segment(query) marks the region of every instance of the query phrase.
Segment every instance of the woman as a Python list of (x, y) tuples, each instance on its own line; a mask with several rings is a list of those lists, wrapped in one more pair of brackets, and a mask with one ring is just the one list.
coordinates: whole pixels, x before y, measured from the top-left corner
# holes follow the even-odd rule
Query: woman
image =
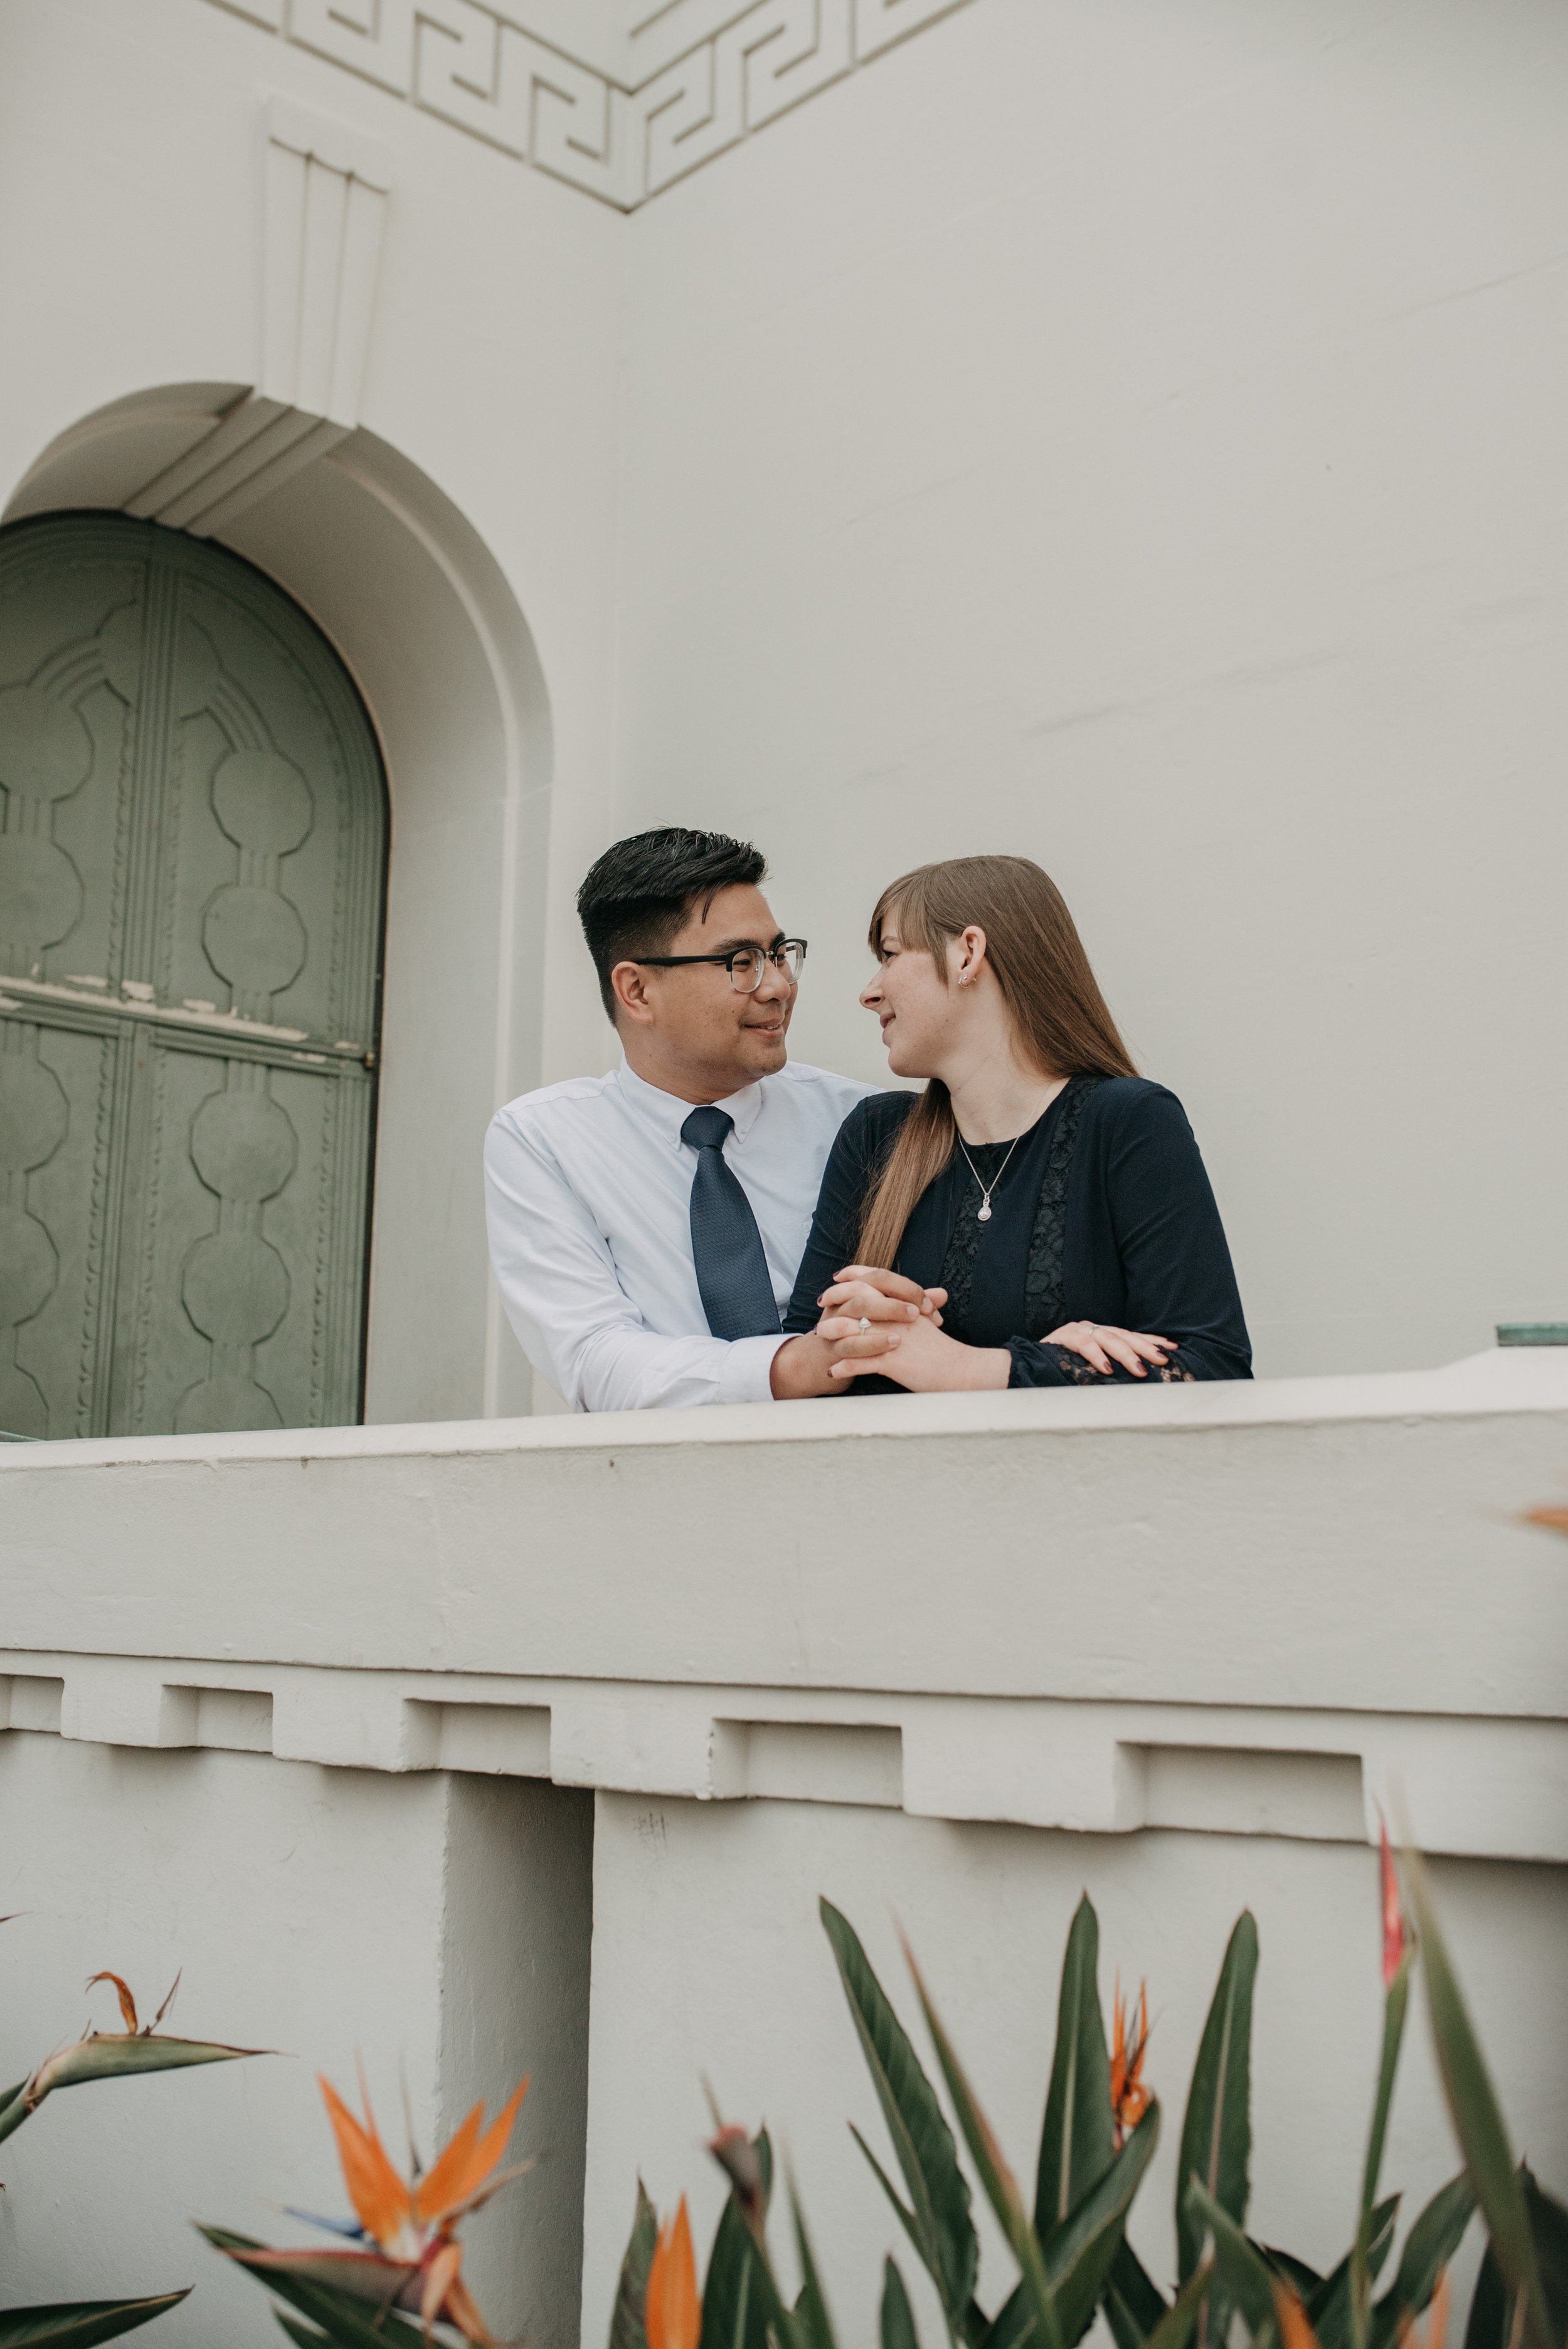
[[(1161, 1381), (1250, 1378), (1251, 1350), (1222, 1226), (1192, 1133), (1174, 1095), (1138, 1076), (1098, 986), (1067, 906), (1047, 874), (1027, 859), (984, 855), (923, 866), (891, 885), (874, 910), (869, 937), (878, 968), (860, 1000), (879, 1017), (892, 1073), (928, 1080), (923, 1092), (875, 1094), (851, 1112), (832, 1149), (785, 1328), (835, 1340), (834, 1381), (861, 1377), (856, 1360), (890, 1342), (862, 1389), (946, 1390)], [(936, 1314), (890, 1299), (884, 1276), (891, 1269), (932, 1292)]]

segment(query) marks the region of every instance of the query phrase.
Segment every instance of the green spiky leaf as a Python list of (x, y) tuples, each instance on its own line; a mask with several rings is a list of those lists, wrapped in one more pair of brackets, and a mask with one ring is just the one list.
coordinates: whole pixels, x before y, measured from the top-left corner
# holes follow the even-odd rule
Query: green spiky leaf
[(836, 2349), (836, 2343), (810, 2240), (792, 2176), (787, 2184), (802, 2284), (794, 2310), (798, 2337), (804, 2349)]
[(1188, 2349), (1212, 2279), (1212, 2264), (1204, 2261), (1181, 2286), (1174, 2301), (1145, 2339), (1144, 2349)]
[(950, 2333), (956, 2336), (965, 2323), (978, 2265), (978, 2243), (971, 2214), (970, 2189), (958, 2165), (955, 2144), (934, 2092), (851, 1925), (825, 1899), (819, 1906), (877, 2096), (910, 2197), (908, 2215), (897, 2202), (911, 2240), (935, 2283)]
[(907, 1944), (905, 1953), (943, 2075), (975, 2169), (1017, 2264), (1036, 2349), (1063, 2349), (1062, 2331), (1047, 2274), (1041, 2243), (1024, 2208), (1018, 2187), (931, 2000)]
[(1568, 2339), (1568, 2207), (1540, 2187), (1527, 2165), (1522, 2167), (1521, 2174), (1531, 2220), (1549, 2321), (1555, 2340)]
[(1205, 2229), (1195, 2223), (1186, 2189), (1194, 2175), (1238, 2230), (1244, 2225), (1249, 2194), (1250, 2128), (1250, 2044), (1253, 1993), (1258, 1958), (1257, 1930), (1250, 1911), (1243, 1910), (1232, 1932), (1202, 2034), (1189, 2094), (1180, 2147), (1176, 2204), (1179, 2277), (1184, 2282), (1198, 2264)]
[(1408, 1949), (1387, 1992), (1378, 2077), (1365, 2161), (1357, 2231), (1351, 2253), (1348, 2279), (1348, 2336), (1351, 2349), (1367, 2349), (1372, 2280), (1369, 2261), (1373, 2212), (1406, 2017), (1408, 1994), (1411, 1954)]
[(1324, 2277), (1307, 2263), (1280, 2248), (1267, 2245), (1250, 2236), (1246, 2238), (1253, 2250), (1268, 2267), (1305, 2302), (1324, 2284)]
[[(1250, 2053), (1253, 1993), (1258, 1958), (1257, 1929), (1250, 1912), (1243, 1910), (1231, 1934), (1202, 2038), (1190, 2087), (1178, 2162), (1176, 2206), (1179, 2280), (1184, 2282), (1198, 2263), (1202, 2240), (1184, 2195), (1184, 2182), (1195, 2175), (1239, 2231), (1244, 2228), (1250, 2189)], [(1197, 2330), (1200, 2349), (1222, 2349), (1229, 2336), (1233, 2303), (1222, 2261), (1200, 2308)]]
[(338, 2349), (425, 2349), (423, 2328), (388, 2309), (374, 2309), (366, 2301), (280, 2267), (263, 2267), (255, 2258), (269, 2247), (227, 2230), (200, 2224), (197, 2230), (215, 2248), (224, 2253), (281, 2299), (314, 2322)]
[(0, 2099), (0, 2140), (4, 2140), (27, 2119), (47, 2095), (59, 2089), (101, 2080), (239, 2059), (271, 2052), (141, 2033), (135, 2035), (94, 2033), (47, 2059), (29, 2079)]
[[(755, 2286), (757, 2263), (754, 2239), (734, 2192), (727, 2198), (715, 2234), (703, 2288), (702, 2323), (699, 2349), (768, 2349), (766, 2307)], [(763, 2128), (752, 2141), (763, 2180), (764, 2220), (771, 2194), (772, 2154), (769, 2133)]]
[(1253, 2337), (1253, 2349), (1264, 2349), (1274, 2338), (1274, 2278), (1246, 2236), (1196, 2176), (1189, 2183), (1183, 2204), (1201, 2240), (1211, 2242), (1217, 2280), (1224, 2285), (1227, 2304), (1237, 2309)]
[(880, 2306), (880, 2349), (920, 2349), (913, 2310), (901, 2272), (893, 2260), (889, 2256), (884, 2262), (883, 2287)]
[[(1410, 2227), (1390, 2291), (1371, 2309), (1370, 2339), (1374, 2349), (1394, 2349), (1402, 2322), (1418, 2317), (1429, 2303), (1441, 2272), (1454, 2258), (1475, 2209), (1475, 2196), (1467, 2172), (1460, 2172), (1434, 2196)], [(1326, 2341), (1323, 2349), (1334, 2349)]]
[[(1568, 2336), (1568, 2209), (1541, 2189), (1527, 2168), (1522, 2168), (1521, 2180), (1532, 2230), (1550, 2323), (1559, 2339)], [(1509, 2349), (1514, 2334), (1514, 2296), (1506, 2286), (1493, 2247), (1489, 2247), (1478, 2276), (1465, 2335), (1465, 2349)]]
[(288, 2338), (296, 2344), (296, 2349), (322, 2349), (328, 2337), (316, 2329), (304, 2325), (280, 2310), (274, 2308), (273, 2312), (274, 2320)]
[(1071, 2349), (1088, 2330), (1103, 2294), (1124, 2235), (1128, 2213), (1156, 2150), (1161, 2118), (1159, 2102), (1151, 2101), (1138, 2125), (1099, 2180), (1091, 2188), (1065, 2222), (1054, 2229), (1042, 2246), (1045, 2269), (1057, 2311), (1063, 2341)]
[(645, 2329), (645, 2304), (648, 2275), (657, 2240), (657, 2215), (639, 2176), (637, 2182), (634, 2224), (621, 2267), (609, 2333), (609, 2349), (647, 2349)]
[(1074, 1914), (1065, 1950), (1058, 1998), (1057, 2033), (1037, 2166), (1035, 2224), (1042, 2241), (1066, 2219), (1109, 2168), (1115, 2152), (1108, 2051), (1097, 1982), (1099, 1937), (1097, 1915), (1086, 1892)]
[(190, 2287), (173, 2292), (130, 2301), (102, 2301), (0, 2310), (0, 2349), (87, 2349), (135, 2329), (175, 2307), (188, 2297)]
[[(1072, 2349), (1087, 2332), (1103, 2298), (1109, 2300), (1114, 2268), (1123, 2248), (1126, 2217), (1157, 2146), (1161, 2107), (1153, 2101), (1109, 2170), (1065, 2222), (1052, 2231), (1041, 2247), (1044, 2271), (1065, 2348)], [(981, 2342), (981, 2349), (1015, 2349), (1037, 2329), (1030, 2293), (1021, 2282)], [(1147, 2290), (1150, 2330), (1167, 2313), (1162, 2297), (1137, 2266)], [(1135, 2344), (1143, 2342), (1143, 2330), (1132, 2336)]]
[(1124, 2235), (1112, 2263), (1102, 2302), (1118, 2349), (1140, 2349), (1169, 2313), (1168, 2304)]
[(1511, 2148), (1506, 2126), (1430, 1899), (1424, 1869), (1417, 1857), (1408, 1856), (1408, 1874), (1416, 1909), (1429, 2017), (1446, 2098), (1471, 2184), (1487, 2225), (1491, 2245), (1510, 2293), (1522, 2298), (1526, 2332), (1532, 2349), (1555, 2349), (1524, 2189)]
[[(1295, 2288), (1322, 2349), (1348, 2349), (1353, 2251), (1346, 2253), (1334, 2270), (1307, 2291), (1297, 2282)], [(1397, 2226), (1400, 2198), (1397, 2194), (1374, 2208), (1367, 2239), (1367, 2275), (1372, 2282), (1377, 2278), (1390, 2252)]]

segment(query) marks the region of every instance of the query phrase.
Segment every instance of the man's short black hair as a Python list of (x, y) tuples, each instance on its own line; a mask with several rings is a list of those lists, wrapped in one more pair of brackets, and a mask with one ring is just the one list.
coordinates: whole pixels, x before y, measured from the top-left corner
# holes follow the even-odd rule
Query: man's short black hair
[(633, 835), (612, 845), (592, 866), (577, 893), (577, 910), (598, 977), (603, 1006), (613, 1023), (617, 1014), (609, 975), (619, 961), (665, 953), (696, 900), (702, 899), (704, 916), (715, 895), (727, 886), (759, 885), (767, 872), (766, 860), (755, 846), (720, 833), (666, 826)]

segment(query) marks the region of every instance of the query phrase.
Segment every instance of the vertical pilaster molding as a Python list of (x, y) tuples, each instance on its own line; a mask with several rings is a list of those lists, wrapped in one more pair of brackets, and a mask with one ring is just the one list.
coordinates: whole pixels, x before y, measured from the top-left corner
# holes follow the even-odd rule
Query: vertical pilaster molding
[(261, 394), (351, 429), (357, 425), (390, 177), (385, 151), (354, 132), (274, 97), (269, 104), (267, 119)]
[(227, 411), (196, 446), (129, 500), (127, 512), (207, 537), (317, 459), (354, 429), (359, 421), (390, 179), (386, 150), (354, 130), (274, 97), (268, 104), (265, 127), (259, 371), (256, 388)]

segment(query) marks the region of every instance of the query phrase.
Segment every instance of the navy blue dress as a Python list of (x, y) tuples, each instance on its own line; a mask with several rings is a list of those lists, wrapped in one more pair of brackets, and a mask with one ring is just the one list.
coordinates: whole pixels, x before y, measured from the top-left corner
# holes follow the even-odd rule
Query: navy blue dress
[[(974, 1346), (1009, 1350), (1011, 1387), (1140, 1382), (1118, 1364), (1107, 1379), (1073, 1350), (1040, 1342), (1050, 1330), (1081, 1319), (1160, 1334), (1175, 1346), (1163, 1371), (1150, 1368), (1150, 1381), (1250, 1379), (1252, 1353), (1225, 1236), (1197, 1144), (1180, 1102), (1166, 1088), (1140, 1078), (1075, 1077), (1009, 1155), (1006, 1142), (960, 1151), (916, 1202), (894, 1268), (923, 1286), (949, 1289), (943, 1322), (948, 1333)], [(831, 1150), (785, 1328), (808, 1332), (820, 1318), (817, 1299), (840, 1268), (852, 1262), (867, 1193), (916, 1096), (900, 1092), (869, 1097), (850, 1112)], [(856, 1391), (903, 1392), (882, 1376), (856, 1380)], [(991, 1186), (991, 1218), (978, 1221), (983, 1183)]]

